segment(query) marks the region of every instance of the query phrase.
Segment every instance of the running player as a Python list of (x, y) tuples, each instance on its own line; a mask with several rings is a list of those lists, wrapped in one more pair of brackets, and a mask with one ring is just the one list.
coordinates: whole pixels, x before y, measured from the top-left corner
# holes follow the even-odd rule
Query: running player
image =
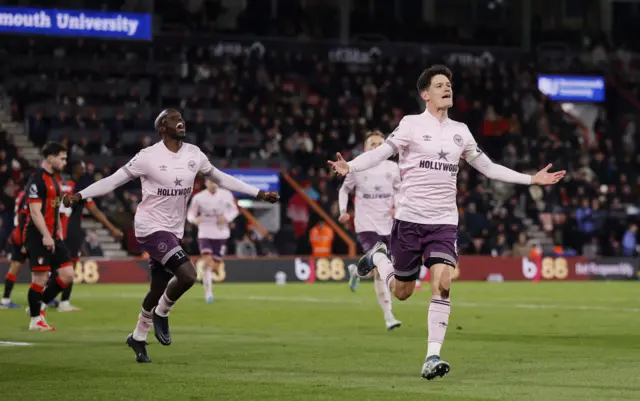
[[(42, 164), (42, 169), (33, 175), (25, 187), (29, 214), (29, 219), (26, 229), (25, 243), (32, 272), (32, 282), (28, 292), (29, 312), (31, 316), (29, 330), (46, 331), (55, 331), (44, 319), (44, 311), (41, 307), (48, 304), (52, 300), (73, 281), (74, 273), (70, 257), (62, 239), (62, 226), (60, 221), (59, 208), (62, 193), (60, 184), (56, 177), (65, 167), (67, 159), (67, 149), (58, 143), (53, 142), (44, 146), (43, 151), (44, 160)], [(47, 284), (51, 270), (58, 270), (58, 278)]]
[(171, 339), (168, 316), (174, 305), (183, 294), (192, 287), (197, 278), (196, 269), (180, 244), (184, 231), (188, 200), (191, 195), (195, 178), (199, 172), (215, 181), (220, 187), (252, 196), (273, 203), (278, 202), (279, 196), (276, 192), (264, 192), (222, 172), (214, 167), (198, 146), (182, 142), (186, 134), (184, 120), (178, 111), (169, 109), (161, 112), (155, 120), (155, 129), (162, 140), (151, 146), (142, 150), (128, 163), (110, 176), (98, 181), (78, 193), (64, 198), (65, 206), (70, 206), (84, 199), (93, 198), (107, 194), (129, 181), (137, 178), (141, 180), (143, 198), (135, 213), (134, 226), (137, 239), (143, 251), (149, 254), (151, 277), (150, 288), (142, 303), (142, 308), (135, 330), (127, 337), (126, 344), (135, 351), (137, 361), (143, 363), (151, 361), (147, 354), (146, 343), (147, 334), (153, 323), (155, 336), (162, 345), (171, 345)]
[[(340, 222), (344, 223), (350, 219), (347, 209), (350, 193), (355, 189), (356, 193), (355, 208), (355, 227), (358, 239), (364, 251), (368, 252), (378, 241), (387, 244), (393, 221), (394, 197), (400, 184), (400, 175), (398, 165), (390, 160), (386, 160), (366, 172), (351, 173), (347, 175), (339, 193)], [(377, 270), (373, 270), (375, 292), (383, 312), (386, 327), (389, 331), (401, 326), (401, 322), (396, 319), (393, 314), (389, 290), (378, 274)], [(364, 148), (365, 152), (370, 151), (384, 144), (384, 135), (379, 131), (373, 131), (366, 136)], [(349, 265), (350, 278), (349, 282), (351, 290), (355, 291), (360, 279), (355, 265)]]
[[(81, 249), (84, 242), (84, 231), (81, 226), (82, 214), (84, 208), (86, 207), (96, 220), (103, 224), (119, 242), (123, 238), (123, 233), (111, 223), (101, 211), (97, 207), (91, 199), (86, 199), (70, 207), (61, 206), (60, 208), (62, 225), (65, 244), (69, 252), (74, 267), (79, 260), (81, 253)], [(77, 184), (81, 178), (85, 173), (86, 169), (84, 162), (78, 160), (71, 163), (71, 179), (63, 182), (62, 187), (63, 194), (67, 194), (71, 195), (78, 190)], [(70, 300), (73, 284), (72, 282), (69, 286), (62, 291), (60, 302), (58, 306), (58, 311), (63, 312), (70, 312), (80, 310), (80, 309), (70, 304)], [(50, 281), (56, 279), (57, 275), (54, 271), (50, 277)]]
[(227, 190), (219, 188), (215, 181), (208, 176), (205, 180), (206, 189), (193, 196), (187, 215), (187, 220), (198, 227), (198, 236), (200, 253), (205, 264), (203, 283), (205, 291), (205, 299), (207, 303), (213, 303), (212, 282), (212, 271), (218, 271), (226, 252), (226, 243), (230, 236), (229, 224), (238, 216), (239, 212), (232, 193)]
[(10, 265), (9, 270), (6, 276), (3, 297), (0, 301), (0, 308), (17, 309), (22, 307), (11, 301), (11, 295), (14, 285), (17, 280), (17, 276), (22, 265), (27, 260), (27, 252), (24, 243), (25, 228), (28, 221), (29, 215), (26, 203), (25, 193), (22, 190), (18, 195), (15, 202), (15, 210), (14, 227), (9, 242), (11, 248), (10, 259)]
[(451, 71), (444, 66), (432, 66), (421, 74), (417, 83), (418, 92), (426, 104), (426, 110), (422, 114), (405, 116), (383, 145), (369, 152), (364, 153), (348, 163), (337, 153), (337, 161), (329, 163), (337, 174), (344, 176), (351, 172), (361, 172), (376, 166), (394, 154), (398, 154), (402, 181), (390, 242), (390, 260), (387, 255), (387, 246), (381, 242), (376, 245), (358, 261), (358, 273), (363, 277), (376, 266), (381, 277), (399, 300), (405, 300), (413, 293), (421, 262), (430, 269), (432, 280), (432, 297), (428, 315), (428, 352), (420, 375), (427, 379), (445, 376), (450, 370), (449, 364), (439, 358), (449, 320), (451, 280), (458, 258), (456, 242), (458, 218), (456, 200), (458, 164), (461, 158), (489, 178), (511, 183), (527, 185), (548, 185), (557, 183), (565, 176), (565, 171), (550, 173), (550, 164), (532, 176), (519, 173), (494, 163), (478, 148), (475, 140), (466, 125), (448, 118), (447, 113), (452, 104)]

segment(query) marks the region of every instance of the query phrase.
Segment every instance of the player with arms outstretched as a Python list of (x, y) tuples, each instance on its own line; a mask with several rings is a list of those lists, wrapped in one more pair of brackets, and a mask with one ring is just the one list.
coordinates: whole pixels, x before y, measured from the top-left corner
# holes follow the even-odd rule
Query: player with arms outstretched
[(382, 146), (364, 153), (348, 163), (338, 155), (338, 161), (328, 161), (337, 174), (344, 176), (351, 172), (361, 172), (376, 166), (394, 154), (398, 154), (402, 181), (390, 241), (390, 261), (385, 243), (378, 243), (358, 261), (358, 272), (362, 277), (377, 267), (380, 276), (399, 300), (406, 300), (413, 292), (422, 261), (430, 269), (432, 297), (428, 315), (428, 351), (420, 376), (429, 380), (447, 375), (450, 365), (439, 358), (449, 321), (451, 282), (458, 259), (456, 241), (457, 235), (458, 213), (456, 202), (458, 163), (461, 158), (488, 178), (523, 185), (548, 185), (557, 183), (564, 177), (565, 171), (550, 173), (548, 165), (533, 176), (522, 174), (492, 162), (477, 146), (475, 139), (465, 124), (449, 119), (447, 113), (452, 104), (451, 71), (444, 66), (433, 66), (421, 74), (416, 87), (426, 104), (426, 111), (417, 115), (407, 115)]
[(187, 220), (191, 223), (198, 226), (198, 237), (200, 253), (205, 266), (203, 281), (205, 292), (205, 299), (207, 303), (213, 303), (212, 280), (212, 271), (218, 271), (226, 252), (226, 243), (230, 236), (229, 224), (240, 214), (232, 193), (225, 189), (220, 188), (209, 176), (205, 180), (206, 189), (193, 196), (187, 215)]
[[(368, 170), (360, 172), (354, 172), (347, 174), (344, 182), (339, 192), (339, 203), (340, 215), (339, 220), (342, 224), (351, 218), (347, 211), (349, 195), (354, 189), (356, 193), (355, 206), (355, 227), (358, 240), (366, 253), (380, 241), (387, 245), (392, 226), (395, 195), (400, 184), (400, 172), (397, 164), (389, 160), (385, 160), (376, 166)], [(391, 298), (388, 287), (381, 279), (376, 270), (372, 270), (375, 292), (383, 312), (386, 327), (389, 331), (401, 327), (401, 322), (396, 319), (392, 312)], [(373, 131), (366, 136), (364, 147), (365, 152), (375, 149), (384, 143), (384, 135), (379, 131)], [(355, 265), (349, 265), (350, 278), (349, 283), (351, 290), (355, 291), (360, 279)]]
[[(84, 232), (81, 225), (83, 209), (86, 207), (96, 220), (103, 224), (117, 240), (121, 240), (124, 234), (113, 225), (97, 207), (91, 199), (85, 199), (70, 207), (60, 206), (61, 220), (65, 244), (71, 257), (74, 266), (79, 260), (84, 239)], [(85, 173), (86, 169), (84, 162), (77, 160), (71, 163), (71, 179), (65, 181), (61, 179), (63, 194), (67, 194), (71, 195), (78, 191), (77, 184)], [(58, 307), (58, 311), (63, 312), (71, 312), (81, 309), (71, 305), (70, 301), (73, 285), (71, 282), (68, 287), (63, 290)], [(54, 271), (49, 280), (56, 280), (57, 275)]]
[(279, 196), (276, 192), (264, 192), (222, 172), (214, 167), (198, 146), (182, 142), (186, 134), (184, 121), (178, 110), (168, 109), (161, 112), (156, 119), (154, 126), (162, 140), (151, 146), (142, 150), (128, 163), (110, 176), (98, 181), (78, 193), (64, 198), (65, 206), (70, 206), (84, 199), (99, 197), (113, 191), (130, 180), (140, 178), (142, 186), (142, 201), (138, 206), (134, 221), (136, 237), (142, 249), (149, 254), (151, 275), (150, 288), (142, 303), (142, 309), (134, 332), (128, 336), (126, 342), (135, 352), (137, 361), (143, 363), (151, 361), (147, 354), (146, 343), (147, 335), (153, 323), (155, 336), (162, 345), (171, 345), (168, 315), (180, 297), (193, 286), (197, 278), (196, 268), (180, 245), (183, 236), (188, 203), (196, 176), (199, 172), (215, 181), (220, 187), (252, 196), (273, 203), (278, 202)]
[(21, 306), (11, 301), (11, 296), (12, 290), (17, 280), (17, 276), (23, 263), (27, 260), (28, 254), (24, 242), (25, 230), (29, 215), (27, 207), (25, 194), (22, 190), (18, 195), (15, 201), (15, 210), (14, 227), (9, 240), (9, 244), (11, 248), (10, 253), (10, 266), (5, 278), (5, 282), (3, 296), (0, 302), (0, 309), (4, 308), (9, 309), (19, 309)]
[[(54, 142), (45, 145), (42, 152), (44, 157), (41, 170), (32, 175), (25, 188), (29, 215), (29, 220), (26, 227), (25, 242), (32, 273), (32, 281), (28, 294), (28, 311), (31, 316), (29, 330), (42, 331), (55, 331), (44, 319), (43, 303), (45, 306), (73, 281), (74, 273), (70, 257), (67, 248), (62, 240), (63, 236), (59, 210), (62, 194), (61, 186), (56, 176), (64, 169), (67, 159), (67, 149), (59, 144)], [(51, 270), (57, 270), (57, 278), (47, 283)]]

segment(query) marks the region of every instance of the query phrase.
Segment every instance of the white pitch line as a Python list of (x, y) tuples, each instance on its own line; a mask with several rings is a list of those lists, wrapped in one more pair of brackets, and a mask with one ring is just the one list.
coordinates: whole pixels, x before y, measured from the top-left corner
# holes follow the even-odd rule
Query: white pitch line
[(25, 346), (31, 346), (35, 344), (23, 342), (16, 342), (4, 341), (0, 341), (0, 347), (6, 347)]
[[(617, 312), (640, 313), (640, 308), (588, 305), (545, 304), (533, 303), (511, 303), (507, 300), (501, 300), (501, 303), (463, 302), (465, 301), (456, 302), (455, 299), (452, 303), (452, 308), (478, 308), (501, 309), (546, 309), (561, 310), (584, 311), (608, 311)], [(268, 296), (248, 295), (244, 296), (236, 295), (226, 295), (216, 297), (221, 300), (242, 301), (273, 302), (280, 302), (334, 304), (363, 305), (372, 303), (373, 299), (335, 298), (326, 298), (303, 296)], [(108, 299), (113, 298), (129, 298), (142, 299), (145, 293), (123, 293), (105, 294), (94, 294), (86, 293), (74, 294), (74, 298)], [(410, 306), (426, 306), (430, 302), (421, 300), (413, 300), (407, 303)]]

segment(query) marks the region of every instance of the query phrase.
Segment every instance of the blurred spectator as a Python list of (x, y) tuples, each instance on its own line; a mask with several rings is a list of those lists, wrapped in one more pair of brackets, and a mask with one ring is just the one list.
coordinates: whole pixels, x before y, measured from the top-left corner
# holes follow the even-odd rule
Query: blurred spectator
[(511, 253), (512, 256), (519, 257), (527, 257), (530, 255), (532, 247), (529, 245), (527, 236), (525, 232), (520, 232), (518, 236), (518, 240), (513, 246)]
[(87, 251), (88, 256), (95, 257), (103, 257), (104, 255), (100, 243), (97, 238), (96, 234), (92, 232), (89, 232), (86, 238)]
[(637, 255), (637, 232), (638, 228), (637, 224), (634, 223), (629, 226), (623, 237), (622, 244), (623, 255), (629, 257)]
[(250, 233), (245, 233), (243, 237), (240, 240), (236, 242), (236, 256), (243, 258), (252, 258), (258, 255), (256, 246), (250, 237)]
[(321, 219), (310, 231), (309, 238), (313, 256), (330, 256), (332, 252), (332, 248), (334, 237), (334, 230)]

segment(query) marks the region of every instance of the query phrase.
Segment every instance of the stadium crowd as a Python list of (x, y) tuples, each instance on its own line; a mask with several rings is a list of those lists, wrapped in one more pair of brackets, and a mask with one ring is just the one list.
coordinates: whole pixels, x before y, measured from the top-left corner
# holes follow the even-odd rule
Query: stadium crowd
[[(422, 112), (414, 81), (425, 66), (442, 60), (427, 56), (381, 57), (357, 64), (336, 62), (327, 55), (276, 51), (267, 47), (258, 51), (222, 45), (188, 45), (177, 39), (150, 43), (101, 42), (79, 39), (18, 38), (0, 44), (0, 54), (12, 54), (0, 69), (3, 85), (12, 99), (12, 117), (26, 123), (30, 140), (38, 147), (50, 140), (60, 140), (69, 147), (70, 159), (82, 158), (88, 163), (84, 186), (114, 171), (136, 152), (157, 140), (152, 133), (153, 118), (164, 106), (184, 109), (190, 141), (197, 142), (218, 166), (285, 166), (310, 196), (337, 222), (339, 180), (330, 175), (325, 162), (339, 151), (348, 159), (360, 154), (365, 133), (376, 128), (389, 134), (405, 114)], [(483, 150), (493, 159), (518, 171), (531, 172), (548, 163), (571, 172), (563, 185), (552, 188), (513, 187), (489, 181), (461, 162), (458, 197), (461, 230), (458, 244), (461, 254), (528, 255), (527, 222), (537, 223), (564, 253), (635, 254), (637, 226), (627, 219), (640, 194), (640, 158), (635, 154), (638, 132), (635, 119), (623, 112), (614, 95), (602, 108), (594, 129), (595, 141), (584, 128), (565, 115), (559, 105), (542, 98), (536, 86), (536, 65), (529, 59), (505, 60), (448, 64), (454, 73), (454, 106), (450, 116), (467, 124)], [(2, 203), (3, 239), (12, 216), (12, 200), (31, 167), (1, 133), (0, 178), (3, 185)], [(305, 223), (288, 206), (296, 192), (284, 188), (282, 232), (273, 238), (280, 253), (311, 252), (307, 232), (320, 220), (312, 212)], [(131, 231), (130, 217), (140, 200), (139, 185), (133, 182), (101, 200), (101, 208), (129, 233), (124, 245), (132, 254), (139, 253)], [(234, 223), (231, 246), (244, 256), (276, 252), (268, 240), (259, 238), (241, 217)], [(197, 253), (196, 229), (188, 225), (184, 241), (186, 250)], [(344, 253), (344, 244), (334, 235), (333, 252)], [(293, 250), (285, 245), (295, 236), (299, 244)], [(198, 182), (194, 192), (202, 190), (203, 182)], [(352, 221), (343, 226), (351, 234)]]

